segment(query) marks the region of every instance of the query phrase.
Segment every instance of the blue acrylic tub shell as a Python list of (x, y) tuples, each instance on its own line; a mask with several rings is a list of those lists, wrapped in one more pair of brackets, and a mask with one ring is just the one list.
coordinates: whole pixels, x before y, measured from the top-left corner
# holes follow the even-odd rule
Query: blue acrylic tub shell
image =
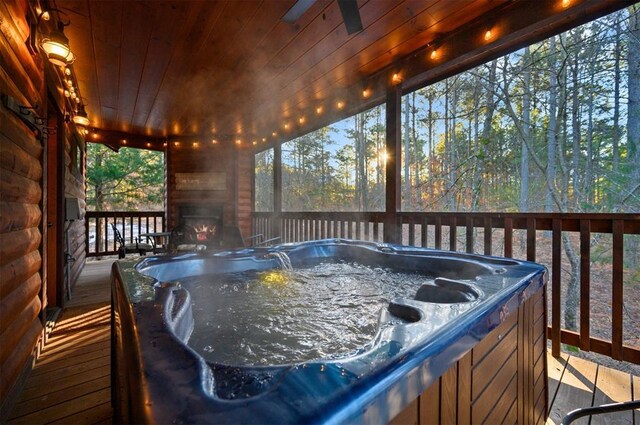
[[(382, 423), (390, 420), (419, 395), (480, 340), (496, 327), (526, 299), (545, 285), (547, 277), (545, 268), (537, 264), (515, 260), (395, 245), (335, 239), (266, 248), (145, 258), (135, 265), (131, 262), (117, 262), (113, 269), (113, 378), (117, 420), (138, 422), (221, 423)], [(193, 277), (254, 270), (269, 270), (280, 266), (273, 252), (286, 252), (295, 268), (325, 260), (341, 260), (401, 271), (421, 273), (438, 279), (442, 286), (469, 285), (478, 296), (476, 301), (457, 303), (437, 303), (408, 299), (395, 299), (380, 314), (380, 328), (372, 343), (343, 358), (274, 366), (242, 366), (209, 364), (185, 343), (193, 327), (190, 293), (176, 282)], [(406, 319), (405, 323), (384, 326), (394, 315)]]

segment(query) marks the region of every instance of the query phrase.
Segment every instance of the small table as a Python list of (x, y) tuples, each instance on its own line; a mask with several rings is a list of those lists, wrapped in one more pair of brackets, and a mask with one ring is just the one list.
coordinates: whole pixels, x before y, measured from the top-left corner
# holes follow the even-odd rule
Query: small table
[(171, 232), (150, 232), (148, 233), (142, 233), (138, 236), (143, 237), (151, 238), (153, 241), (153, 250), (154, 254), (161, 252), (166, 252), (166, 250), (168, 243), (169, 236), (171, 235)]

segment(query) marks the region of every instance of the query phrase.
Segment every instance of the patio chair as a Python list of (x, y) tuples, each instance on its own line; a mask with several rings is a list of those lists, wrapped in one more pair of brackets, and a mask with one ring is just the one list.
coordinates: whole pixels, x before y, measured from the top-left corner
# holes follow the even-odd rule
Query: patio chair
[(247, 237), (243, 237), (241, 232), (238, 226), (223, 226), (220, 246), (226, 248), (236, 248), (251, 247), (268, 246), (275, 242), (280, 240), (280, 237), (276, 237), (264, 240), (264, 234), (257, 234)]
[(169, 252), (192, 251), (199, 251), (206, 250), (207, 246), (202, 244), (197, 244), (197, 233), (194, 227), (186, 224), (180, 224), (171, 230), (169, 238)]
[(125, 258), (127, 253), (139, 253), (139, 255), (144, 256), (148, 252), (154, 250), (154, 245), (148, 242), (142, 242), (140, 238), (138, 237), (135, 238), (135, 242), (131, 243), (126, 243), (115, 223), (110, 223), (113, 230), (115, 239), (117, 245), (118, 257), (121, 259)]

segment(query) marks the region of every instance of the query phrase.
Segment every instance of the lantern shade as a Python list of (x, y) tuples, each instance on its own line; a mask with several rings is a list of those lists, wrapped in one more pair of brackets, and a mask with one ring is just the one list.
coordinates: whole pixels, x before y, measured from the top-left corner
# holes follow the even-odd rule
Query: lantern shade
[(84, 105), (81, 105), (78, 109), (77, 113), (73, 116), (73, 122), (78, 125), (86, 127), (89, 126), (90, 122), (87, 116), (87, 114), (85, 110)]
[(69, 40), (64, 34), (63, 29), (63, 25), (60, 23), (58, 31), (53, 31), (50, 35), (43, 38), (41, 42), (41, 47), (46, 54), (49, 61), (55, 65), (60, 66), (65, 66), (72, 63), (75, 59), (75, 55), (71, 51), (69, 47)]

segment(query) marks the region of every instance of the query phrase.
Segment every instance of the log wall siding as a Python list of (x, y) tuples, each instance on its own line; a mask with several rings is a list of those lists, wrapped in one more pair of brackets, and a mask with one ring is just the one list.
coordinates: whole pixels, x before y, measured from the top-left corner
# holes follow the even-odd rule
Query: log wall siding
[[(226, 225), (238, 225), (244, 236), (248, 236), (250, 232), (252, 219), (251, 190), (253, 170), (251, 168), (251, 156), (238, 150), (244, 148), (233, 145), (206, 145), (202, 142), (198, 147), (194, 147), (192, 143), (180, 142), (169, 142), (165, 153), (166, 169), (166, 189), (167, 221), (169, 230), (177, 225), (180, 206), (187, 204), (221, 204), (223, 208), (223, 220)], [(176, 190), (176, 173), (210, 173), (223, 171), (226, 175), (226, 190)]]
[[(0, 414), (5, 412), (11, 391), (20, 376), (26, 368), (31, 366), (35, 349), (43, 329), (40, 316), (43, 307), (40, 296), (42, 259), (40, 249), (43, 238), (41, 228), (43, 213), (41, 208), (43, 172), (42, 160), (44, 155), (43, 142), (10, 111), (0, 104)], [(45, 114), (44, 101), (44, 81), (43, 64), (29, 53), (25, 43), (28, 36), (28, 26), (25, 20), (27, 5), (26, 1), (3, 2), (0, 6), (0, 93), (13, 97), (22, 105), (39, 107), (34, 111), (41, 116)]]
[(238, 161), (237, 210), (238, 224), (244, 237), (257, 233), (252, 227), (253, 197), (253, 173), (254, 169), (253, 162), (253, 155), (248, 155), (243, 153), (237, 155)]
[[(47, 155), (52, 155), (45, 148), (47, 141), (46, 136), (37, 135), (2, 104), (0, 108), (0, 421), (1, 423), (23, 376), (30, 368), (43, 334), (44, 310), (48, 303), (43, 287), (44, 242), (46, 238), (46, 228), (44, 208)], [(31, 108), (35, 115), (45, 118), (51, 109), (47, 108), (47, 85), (51, 87), (49, 91), (55, 104), (63, 105), (65, 100), (56, 83), (57, 71), (47, 70), (40, 55), (32, 55), (28, 48), (29, 28), (26, 18), (30, 14), (27, 0), (14, 0), (0, 3), (0, 93), (15, 99), (20, 104)], [(56, 127), (49, 137), (64, 140), (65, 160), (62, 183), (64, 196), (79, 198), (83, 213), (85, 208), (84, 163), (76, 164), (71, 157), (74, 143), (82, 153), (79, 158), (83, 163), (85, 147), (81, 138), (73, 136), (76, 129), (72, 123)], [(77, 279), (84, 264), (85, 252), (85, 235), (83, 221), (71, 223), (69, 230), (70, 253), (75, 259), (70, 271), (72, 286)], [(54, 278), (47, 285), (65, 286)], [(47, 126), (60, 121), (55, 114)], [(60, 241), (59, 252), (64, 251), (64, 241)]]

